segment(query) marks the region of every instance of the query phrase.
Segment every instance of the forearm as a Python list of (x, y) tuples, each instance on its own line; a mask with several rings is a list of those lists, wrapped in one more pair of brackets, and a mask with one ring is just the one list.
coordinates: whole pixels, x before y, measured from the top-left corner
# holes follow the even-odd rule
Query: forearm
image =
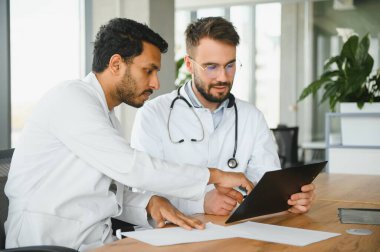
[[(188, 200), (177, 198), (168, 198), (168, 199), (176, 208), (182, 212), (187, 215), (192, 215), (205, 212), (204, 206), (205, 198), (205, 194), (201, 199), (197, 200)], [(206, 189), (206, 193), (216, 188), (212, 185), (208, 185)]]
[(232, 188), (237, 187), (241, 187), (245, 189), (248, 193), (252, 191), (253, 189), (253, 183), (247, 179), (245, 175), (243, 173), (239, 172), (227, 172), (223, 171), (213, 168), (209, 168), (210, 175), (208, 184), (214, 184), (215, 187), (219, 192), (224, 193), (228, 192)]
[(146, 208), (152, 196), (152, 193), (148, 193), (132, 192), (127, 189), (124, 193), (123, 202), (123, 210), (120, 216), (116, 217), (116, 218), (135, 225), (144, 226), (149, 226), (148, 219), (148, 214)]
[(221, 178), (222, 174), (220, 170), (216, 168), (208, 168), (210, 174), (209, 178), (208, 185), (211, 184), (216, 184), (220, 182), (221, 180)]

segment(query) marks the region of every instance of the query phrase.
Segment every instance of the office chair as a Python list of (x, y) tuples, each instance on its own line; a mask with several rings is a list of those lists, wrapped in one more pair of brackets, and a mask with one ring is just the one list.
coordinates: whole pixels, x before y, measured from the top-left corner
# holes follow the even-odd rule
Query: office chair
[(303, 162), (299, 161), (298, 156), (298, 127), (289, 127), (280, 125), (276, 128), (271, 129), (278, 147), (278, 153), (280, 160), (282, 169), (289, 167), (296, 166), (303, 164)]
[(0, 252), (78, 252), (76, 250), (69, 248), (58, 246), (45, 246), (47, 245), (22, 247), (18, 248), (5, 249), (5, 235), (4, 224), (7, 218), (8, 212), (9, 201), (4, 192), (4, 188), (6, 183), (12, 157), (14, 149), (4, 150), (0, 151), (0, 211)]

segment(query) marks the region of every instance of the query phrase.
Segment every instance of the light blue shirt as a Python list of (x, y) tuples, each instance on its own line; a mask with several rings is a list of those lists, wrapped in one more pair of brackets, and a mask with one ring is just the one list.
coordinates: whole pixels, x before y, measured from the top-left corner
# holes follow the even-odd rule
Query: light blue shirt
[[(216, 129), (220, 123), (223, 117), (224, 111), (228, 104), (229, 99), (226, 99), (226, 100), (222, 102), (218, 108), (212, 112), (211, 111), (214, 127), (214, 129)], [(190, 101), (195, 108), (204, 108), (204, 107), (198, 99), (195, 94), (192, 88), (191, 89), (192, 82), (190, 81), (187, 83), (186, 83), (184, 87), (185, 91), (189, 97)]]

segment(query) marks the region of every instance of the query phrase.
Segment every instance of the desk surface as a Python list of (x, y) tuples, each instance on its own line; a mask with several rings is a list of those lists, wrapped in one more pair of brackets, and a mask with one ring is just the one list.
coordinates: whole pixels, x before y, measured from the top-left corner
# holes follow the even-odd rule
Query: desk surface
[[(341, 174), (330, 174), (322, 173), (316, 178), (315, 183), (317, 186), (316, 192), (317, 200), (323, 200), (342, 201), (355, 203), (356, 202), (378, 204), (380, 204), (380, 175), (363, 175)], [(377, 207), (380, 208), (380, 205)]]
[[(287, 213), (272, 217), (260, 218), (255, 218), (254, 220), (262, 223), (324, 231), (341, 233), (342, 235), (303, 247), (299, 247), (287, 245), (240, 238), (236, 238), (204, 242), (160, 247), (156, 247), (128, 238), (106, 245), (95, 250), (96, 252), (147, 251), (179, 251), (183, 252), (208, 251), (237, 251), (241, 252), (250, 251), (380, 251), (380, 225), (370, 225), (346, 224), (340, 224), (337, 214), (337, 209), (341, 207), (380, 208), (379, 188), (380, 176), (365, 176), (334, 174), (321, 174), (316, 181), (319, 195), (312, 208), (307, 214), (302, 215)], [(364, 228), (372, 230), (374, 234), (367, 236), (358, 236), (347, 234), (345, 231), (353, 228)], [(227, 217), (207, 215), (199, 215), (198, 218), (206, 222), (210, 221), (217, 224), (223, 224)]]

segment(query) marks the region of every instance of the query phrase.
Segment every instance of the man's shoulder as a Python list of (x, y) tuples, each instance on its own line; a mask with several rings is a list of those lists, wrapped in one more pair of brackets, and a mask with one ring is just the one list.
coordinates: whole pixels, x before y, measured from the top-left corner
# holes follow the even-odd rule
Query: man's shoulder
[(248, 114), (258, 115), (262, 113), (255, 105), (246, 101), (236, 98), (235, 97), (235, 102), (237, 106), (238, 110)]
[(80, 80), (70, 80), (57, 84), (53, 87), (43, 96), (39, 102), (41, 106), (50, 106), (55, 108), (60, 107), (65, 107), (68, 103), (80, 105), (81, 104), (90, 102), (92, 103), (97, 100), (95, 92), (88, 84)]
[(85, 82), (84, 82), (81, 80), (68, 80), (59, 83), (53, 86), (48, 92), (49, 93), (54, 93), (77, 92), (81, 90), (85, 90)]

